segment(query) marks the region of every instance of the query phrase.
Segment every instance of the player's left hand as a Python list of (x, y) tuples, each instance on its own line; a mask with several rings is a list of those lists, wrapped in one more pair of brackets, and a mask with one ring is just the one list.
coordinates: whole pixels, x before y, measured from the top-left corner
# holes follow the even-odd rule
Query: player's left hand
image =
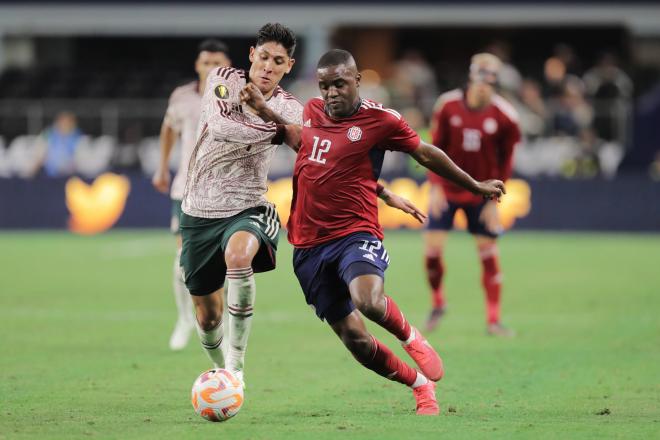
[(255, 110), (258, 114), (265, 109), (267, 105), (264, 97), (262, 93), (255, 84), (249, 83), (239, 92), (239, 96), (241, 103), (250, 107)]
[(379, 197), (389, 206), (400, 210), (409, 214), (422, 224), (428, 217), (411, 202), (409, 200), (397, 195), (386, 189), (385, 188)]
[(486, 199), (491, 200), (495, 200), (499, 202), (502, 195), (506, 193), (505, 187), (503, 182), (496, 179), (492, 179), (477, 183), (476, 193), (482, 195)]

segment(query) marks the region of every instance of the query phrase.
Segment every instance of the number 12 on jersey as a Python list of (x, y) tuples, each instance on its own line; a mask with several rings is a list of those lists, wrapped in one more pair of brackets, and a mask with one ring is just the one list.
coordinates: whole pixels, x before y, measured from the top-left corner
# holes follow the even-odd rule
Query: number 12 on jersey
[(315, 162), (322, 164), (326, 164), (326, 159), (321, 157), (323, 154), (328, 152), (331, 146), (331, 141), (327, 139), (321, 139), (317, 136), (313, 136), (314, 140), (313, 149), (311, 154), (308, 159)]

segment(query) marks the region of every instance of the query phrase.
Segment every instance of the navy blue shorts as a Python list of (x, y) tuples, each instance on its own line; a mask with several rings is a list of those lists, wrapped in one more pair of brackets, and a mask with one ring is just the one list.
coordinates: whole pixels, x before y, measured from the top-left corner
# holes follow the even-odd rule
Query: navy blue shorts
[(307, 303), (314, 309), (317, 316), (331, 324), (348, 316), (355, 308), (350, 296), (348, 285), (357, 276), (369, 274), (374, 274), (384, 278), (384, 273), (389, 263), (389, 255), (378, 238), (369, 233), (363, 232), (358, 232), (312, 248), (294, 248), (293, 260), (294, 270), (303, 291)]
[(469, 232), (474, 235), (480, 235), (493, 238), (497, 238), (500, 234), (500, 231), (492, 231), (488, 229), (484, 223), (480, 221), (480, 215), (487, 202), (485, 201), (476, 205), (466, 204), (459, 204), (448, 202), (447, 207), (441, 213), (439, 217), (435, 217), (429, 214), (429, 220), (427, 225), (427, 229), (432, 230), (439, 230), (448, 231), (452, 229), (455, 215), (458, 209), (463, 210), (466, 214)]

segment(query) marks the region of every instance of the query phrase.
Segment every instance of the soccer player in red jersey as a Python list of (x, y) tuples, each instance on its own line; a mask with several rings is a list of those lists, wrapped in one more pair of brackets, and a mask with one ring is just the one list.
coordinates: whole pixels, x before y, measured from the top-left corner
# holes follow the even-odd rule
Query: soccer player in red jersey
[[(301, 141), (294, 169), (293, 188), (294, 192), (288, 228), (288, 239), (294, 246), (294, 270), (307, 300), (321, 320), (326, 320), (347, 348), (359, 362), (380, 375), (411, 387), (417, 403), (417, 415), (438, 415), (439, 409), (435, 395), (435, 384), (443, 375), (442, 360), (419, 331), (410, 325), (393, 299), (384, 293), (384, 274), (390, 259), (382, 243), (383, 233), (377, 219), (377, 182), (385, 150), (405, 151), (420, 163), (480, 196), (498, 199), (504, 191), (503, 183), (496, 180), (478, 182), (458, 167), (440, 150), (422, 141), (397, 112), (372, 101), (360, 98), (358, 91), (360, 76), (351, 53), (334, 49), (322, 56), (316, 68), (322, 97), (310, 100), (304, 108)], [(422, 371), (416, 371), (370, 334), (357, 310), (395, 336)]]
[[(468, 84), (465, 90), (458, 89), (445, 93), (439, 98), (432, 118), (431, 129), (433, 144), (440, 148), (459, 166), (477, 179), (497, 179), (505, 181), (511, 176), (512, 158), (515, 145), (519, 143), (521, 138), (517, 114), (514, 108), (495, 92), (501, 61), (495, 56), (485, 52), (472, 56)], [(512, 337), (513, 332), (500, 324), (501, 273), (499, 267), (496, 240), (501, 231), (495, 200), (487, 200), (430, 171), (429, 178), (431, 189), (428, 229), (425, 235), (426, 251), (426, 270), (432, 293), (432, 309), (425, 328), (430, 331), (436, 327), (445, 310), (442, 282), (444, 274), (443, 251), (448, 231), (452, 228), (455, 213), (459, 208), (465, 212), (468, 222), (468, 230), (475, 237), (482, 266), (482, 284), (485, 291), (488, 334)]]

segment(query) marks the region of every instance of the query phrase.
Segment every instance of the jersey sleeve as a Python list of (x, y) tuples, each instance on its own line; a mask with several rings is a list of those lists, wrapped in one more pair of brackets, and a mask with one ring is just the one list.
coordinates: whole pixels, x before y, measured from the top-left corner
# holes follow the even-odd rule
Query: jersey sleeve
[(180, 110), (180, 107), (177, 102), (178, 89), (175, 89), (170, 96), (164, 118), (163, 123), (174, 131), (180, 133), (182, 129), (183, 125), (183, 116)]
[(208, 76), (206, 87), (202, 102), (202, 113), (200, 119), (200, 125), (207, 125), (209, 131), (217, 141), (232, 142), (244, 144), (269, 143), (282, 143), (284, 134), (284, 128), (272, 122), (255, 123), (245, 120), (240, 113), (236, 112), (235, 108), (240, 105), (239, 91), (245, 86), (245, 80), (238, 70), (229, 68), (219, 68)]
[(508, 180), (511, 176), (512, 172), (513, 156), (514, 150), (521, 140), (521, 133), (519, 125), (516, 121), (509, 120), (502, 133), (501, 146), (499, 153), (499, 174), (498, 178), (503, 181)]
[(403, 117), (399, 116), (398, 117), (392, 116), (387, 119), (391, 122), (392, 127), (389, 133), (381, 142), (382, 148), (389, 150), (398, 151), (409, 153), (415, 150), (420, 144), (420, 136), (413, 130), (410, 127)]
[(301, 125), (303, 124), (303, 105), (297, 100), (293, 98), (289, 99), (285, 99), (285, 101), (281, 113), (281, 117), (286, 124)]

